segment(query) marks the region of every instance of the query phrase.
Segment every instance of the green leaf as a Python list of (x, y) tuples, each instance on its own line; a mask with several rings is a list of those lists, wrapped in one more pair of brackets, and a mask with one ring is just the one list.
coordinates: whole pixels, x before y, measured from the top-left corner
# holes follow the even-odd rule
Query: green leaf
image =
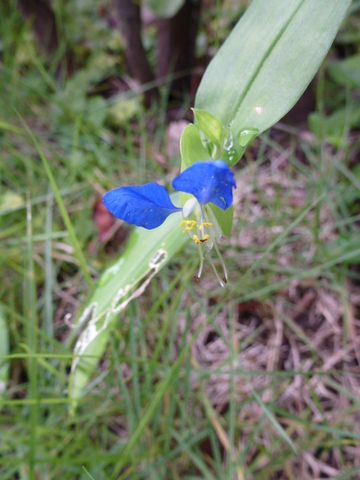
[(233, 206), (224, 211), (213, 204), (210, 204), (211, 211), (212, 211), (218, 224), (221, 229), (222, 233), (226, 236), (231, 236), (233, 217)]
[(245, 147), (259, 134), (259, 130), (254, 128), (251, 128), (243, 130), (239, 133), (238, 141), (241, 147)]
[(310, 115), (308, 120), (310, 129), (320, 139), (326, 138), (329, 143), (337, 147), (344, 147), (347, 142), (347, 133), (352, 128), (360, 127), (360, 108), (349, 108), (339, 110), (328, 116), (315, 112)]
[(221, 121), (207, 111), (193, 108), (195, 120), (195, 124), (214, 145), (221, 147), (223, 142), (224, 137), (223, 126)]
[(125, 125), (128, 122), (136, 115), (140, 113), (142, 108), (141, 99), (140, 95), (133, 97), (129, 98), (125, 98), (115, 103), (109, 108), (108, 112), (108, 116), (112, 124), (117, 127)]
[(20, 134), (22, 133), (20, 129), (13, 125), (7, 122), (2, 119), (0, 119), (0, 130), (10, 131), (11, 132), (16, 134)]
[(146, 4), (155, 14), (157, 16), (161, 18), (169, 18), (175, 15), (180, 9), (184, 5), (185, 0), (146, 0)]
[(360, 54), (357, 54), (339, 62), (335, 62), (329, 66), (329, 72), (333, 79), (341, 85), (357, 88), (360, 88)]
[(8, 361), (4, 359), (9, 353), (9, 336), (8, 329), (4, 313), (2, 308), (0, 306), (0, 398), (5, 391), (8, 380), (9, 368)]
[(1, 194), (0, 199), (0, 214), (14, 210), (15, 210), (24, 206), (25, 202), (23, 197), (18, 193), (14, 192), (10, 190), (6, 190)]
[(194, 163), (200, 161), (208, 161), (212, 158), (209, 153), (203, 144), (201, 140), (199, 129), (194, 124), (188, 124), (183, 131), (180, 141), (181, 163), (181, 171), (182, 171), (188, 168)]
[(180, 224), (182, 217), (180, 212), (170, 216), (160, 228), (150, 231), (139, 228), (134, 230), (123, 254), (116, 263), (106, 270), (100, 279), (96, 289), (86, 305), (81, 316), (78, 321), (78, 336), (74, 350), (75, 357), (71, 369), (69, 393), (72, 403), (73, 412), (99, 360), (104, 352), (106, 344), (113, 328), (116, 326), (119, 315), (127, 306), (131, 300), (141, 295), (151, 280), (175, 253), (183, 247), (189, 237), (181, 231)]
[(247, 128), (256, 128), (261, 132), (269, 128), (281, 118), (292, 108), (316, 73), (328, 50), (338, 30), (352, 0), (254, 0), (251, 4), (206, 70), (197, 93), (195, 105), (197, 109), (205, 109), (219, 119), (226, 125), (230, 125), (234, 135)]

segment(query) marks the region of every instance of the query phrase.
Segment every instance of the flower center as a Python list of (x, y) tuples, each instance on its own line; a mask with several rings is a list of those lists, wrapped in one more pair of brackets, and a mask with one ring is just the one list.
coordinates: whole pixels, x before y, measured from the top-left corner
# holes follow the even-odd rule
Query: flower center
[(196, 245), (201, 245), (208, 242), (211, 238), (209, 233), (206, 233), (206, 229), (211, 229), (213, 226), (213, 224), (209, 222), (198, 222), (195, 220), (184, 220), (181, 222), (181, 226), (184, 232), (190, 234), (194, 232), (191, 238)]

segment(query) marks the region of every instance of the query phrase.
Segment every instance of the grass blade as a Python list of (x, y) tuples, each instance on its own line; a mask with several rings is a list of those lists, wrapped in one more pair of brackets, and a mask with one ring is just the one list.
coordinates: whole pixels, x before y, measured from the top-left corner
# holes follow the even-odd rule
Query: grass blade
[(9, 334), (5, 316), (3, 309), (2, 309), (0, 305), (0, 398), (5, 392), (8, 380), (9, 370), (9, 365), (7, 359), (2, 359), (2, 357), (8, 355), (9, 351)]
[(67, 231), (74, 250), (74, 254), (78, 261), (80, 269), (88, 287), (90, 288), (94, 285), (89, 271), (88, 266), (79, 241), (69, 215), (62, 198), (60, 191), (49, 163), (37, 139), (23, 119), (20, 117), (21, 122), (26, 132), (30, 138), (41, 160), (46, 173), (54, 196)]
[(265, 404), (255, 390), (253, 389), (252, 394), (259, 405), (262, 409), (265, 415), (278, 433), (283, 440), (285, 441), (295, 454), (297, 454), (297, 449), (295, 445), (290, 438), (287, 433), (280, 424), (277, 420), (274, 415), (271, 411)]
[(114, 468), (112, 478), (117, 478), (138, 442), (144, 430), (153, 417), (154, 413), (164, 395), (169, 389), (171, 385), (177, 378), (178, 372), (188, 353), (193, 342), (189, 342), (182, 351), (171, 368), (168, 374), (161, 382), (157, 388), (141, 419), (136, 428), (122, 452), (120, 457)]

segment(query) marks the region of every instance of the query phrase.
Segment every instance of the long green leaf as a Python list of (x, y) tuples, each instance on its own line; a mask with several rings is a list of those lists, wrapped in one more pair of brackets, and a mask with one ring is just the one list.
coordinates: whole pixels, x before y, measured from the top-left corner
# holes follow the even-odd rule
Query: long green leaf
[(234, 134), (238, 134), (242, 129), (253, 127), (262, 132), (274, 124), (292, 108), (316, 73), (331, 44), (352, 0), (254, 0), (208, 67), (197, 92), (195, 108), (207, 110), (225, 123), (231, 125)]
[(131, 300), (141, 295), (152, 278), (185, 243), (188, 238), (180, 229), (181, 213), (176, 213), (169, 217), (161, 227), (150, 232), (140, 228), (134, 230), (124, 253), (114, 265), (105, 271), (99, 281), (96, 289), (91, 297), (78, 322), (78, 331), (80, 331), (74, 350), (75, 356), (72, 366), (70, 381), (70, 395), (74, 408), (82, 395), (90, 376), (93, 372), (99, 359), (103, 353), (112, 329), (116, 324), (120, 314), (126, 307)]

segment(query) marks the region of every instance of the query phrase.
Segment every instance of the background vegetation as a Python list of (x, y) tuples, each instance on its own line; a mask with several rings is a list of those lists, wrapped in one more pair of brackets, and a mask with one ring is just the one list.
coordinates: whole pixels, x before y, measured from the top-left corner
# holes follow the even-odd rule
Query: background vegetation
[[(116, 478), (147, 479), (271, 479), (358, 478), (360, 474), (360, 299), (359, 170), (360, 80), (360, 2), (356, 1), (317, 77), (291, 113), (252, 145), (236, 170), (237, 182), (234, 231), (221, 245), (230, 275), (229, 287), (221, 290), (209, 267), (198, 284), (192, 280), (198, 252), (190, 244), (153, 281), (140, 299), (130, 304), (74, 417), (69, 415), (68, 374), (73, 357), (74, 321), (96, 278), (116, 258), (126, 242), (128, 228), (107, 215), (99, 201), (103, 192), (121, 184), (172, 179), (178, 170), (178, 140), (186, 121), (191, 120), (190, 107), (204, 68), (249, 2), (204, 1), (198, 21), (194, 56), (189, 65), (177, 65), (177, 74), (168, 76), (172, 56), (159, 73), (159, 31), (172, 28), (148, 12), (144, 14), (143, 43), (151, 77), (143, 78), (131, 68), (124, 30), (122, 37), (115, 7), (107, 0), (73, 0), (52, 2), (55, 37), (38, 30), (33, 18), (19, 2), (8, 0), (0, 3), (0, 264), (2, 279), (0, 286), (0, 429), (0, 479), (93, 479)], [(35, 136), (55, 177), (55, 190), (31, 136)], [(71, 219), (66, 225), (56, 203), (57, 190)], [(75, 237), (85, 260), (72, 248)]]

